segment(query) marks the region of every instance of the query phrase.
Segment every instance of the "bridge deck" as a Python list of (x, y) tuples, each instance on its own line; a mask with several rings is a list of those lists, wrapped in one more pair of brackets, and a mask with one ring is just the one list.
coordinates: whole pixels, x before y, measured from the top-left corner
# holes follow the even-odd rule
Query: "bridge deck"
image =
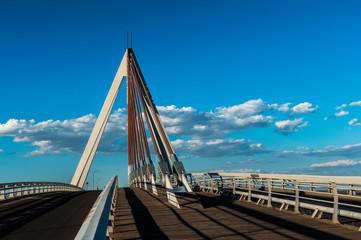
[(28, 196), (6, 202), (0, 203), (0, 238), (5, 240), (14, 239), (25, 239), (29, 240), (34, 239), (50, 239), (55, 240), (74, 239), (79, 229), (99, 194), (101, 191), (92, 191), (88, 192), (62, 192), (46, 193)]
[(207, 193), (177, 194), (182, 209), (177, 209), (167, 202), (164, 190), (158, 189), (159, 196), (157, 198), (149, 191), (142, 190), (138, 188), (120, 188), (118, 191), (115, 221), (115, 230), (113, 236), (116, 239), (215, 239), (219, 238), (226, 239), (361, 239), (361, 233), (336, 226), (315, 221), (299, 216), (287, 213), (276, 211), (272, 209), (258, 206), (246, 202), (227, 200), (212, 194)]

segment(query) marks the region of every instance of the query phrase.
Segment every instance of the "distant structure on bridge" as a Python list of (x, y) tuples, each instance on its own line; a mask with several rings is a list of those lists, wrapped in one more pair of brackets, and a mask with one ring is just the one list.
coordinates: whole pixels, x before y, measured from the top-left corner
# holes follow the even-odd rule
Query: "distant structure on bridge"
[(179, 208), (179, 204), (174, 193), (175, 192), (191, 192), (192, 190), (188, 183), (186, 176), (186, 172), (182, 162), (178, 160), (160, 117), (144, 78), (132, 48), (128, 48), (125, 53), (112, 84), (84, 151), (71, 182), (71, 184), (82, 188), (88, 175), (92, 163), (100, 141), (104, 131), (122, 82), (126, 77), (127, 83), (128, 128), (128, 175), (129, 185), (144, 185), (146, 188), (146, 182), (151, 182), (153, 194), (157, 194), (156, 183), (156, 172), (152, 161), (148, 144), (146, 130), (144, 123), (145, 121), (147, 126), (154, 150), (159, 178), (162, 184), (167, 190), (168, 201)]

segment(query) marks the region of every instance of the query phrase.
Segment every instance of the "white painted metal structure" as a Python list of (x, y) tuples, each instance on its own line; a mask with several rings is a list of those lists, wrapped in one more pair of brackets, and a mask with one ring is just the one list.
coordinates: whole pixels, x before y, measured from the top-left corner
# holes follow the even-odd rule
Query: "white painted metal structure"
[(110, 89), (100, 113), (86, 146), (76, 170), (76, 171), (72, 179), (71, 184), (76, 186), (83, 187), (88, 174), (96, 152), (101, 138), (105, 129), (108, 120), (121, 85), (123, 80), (127, 76), (128, 56), (128, 49), (126, 51), (117, 72)]
[(114, 176), (109, 182), (105, 188), (98, 197), (89, 213), (84, 221), (75, 238), (75, 240), (100, 239), (109, 239), (110, 235), (110, 232), (112, 232), (112, 226), (109, 226), (109, 220), (114, 220), (114, 212), (111, 211), (114, 209), (117, 187), (117, 176)]
[(79, 187), (72, 185), (63, 183), (53, 182), (15, 182), (11, 183), (0, 183), (0, 201), (23, 196), (28, 195), (41, 193), (62, 191), (66, 192), (71, 191), (83, 191), (83, 189)]
[(299, 213), (301, 209), (306, 209), (314, 211), (311, 218), (322, 218), (323, 213), (332, 215), (332, 223), (339, 223), (339, 216), (361, 220), (361, 177), (354, 177), (295, 175), (249, 173), (193, 173), (189, 174), (192, 186), (200, 188), (199, 190), (216, 193), (232, 193), (239, 196), (239, 200), (247, 200), (248, 202), (257, 201), (257, 205), (267, 203), (267, 207), (272, 207), (273, 202), (279, 204), (279, 210), (288, 210), (290, 205), (295, 213)]
[[(144, 127), (143, 117), (145, 118), (155, 151), (158, 168), (159, 177), (162, 184), (166, 189), (169, 202), (179, 208), (180, 207), (176, 198), (175, 191), (191, 192), (192, 190), (188, 183), (185, 170), (182, 162), (178, 160), (161, 120), (132, 49), (130, 47), (126, 51), (100, 113), (70, 184), (83, 188), (101, 138), (103, 134), (124, 77), (127, 77), (128, 131), (128, 144), (129, 162), (128, 171), (129, 185), (147, 188), (146, 182), (152, 183), (152, 192), (157, 196), (155, 170), (150, 155)], [(175, 184), (170, 180), (175, 179)], [(172, 164), (172, 170), (170, 165), (169, 160)]]

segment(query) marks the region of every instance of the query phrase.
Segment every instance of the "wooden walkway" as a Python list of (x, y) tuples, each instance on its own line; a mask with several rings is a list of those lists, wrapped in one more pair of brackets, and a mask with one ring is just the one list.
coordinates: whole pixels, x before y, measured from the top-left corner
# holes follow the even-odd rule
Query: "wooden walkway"
[(151, 192), (136, 188), (118, 188), (115, 221), (115, 227), (113, 237), (115, 239), (225, 239), (271, 239), (275, 240), (282, 239), (361, 239), (361, 233), (356, 231), (329, 224), (318, 222), (304, 217), (278, 211), (246, 202), (235, 200), (228, 200), (212, 194), (206, 193), (176, 194), (182, 209), (177, 209), (168, 203), (164, 189), (158, 189), (159, 196), (154, 196)]

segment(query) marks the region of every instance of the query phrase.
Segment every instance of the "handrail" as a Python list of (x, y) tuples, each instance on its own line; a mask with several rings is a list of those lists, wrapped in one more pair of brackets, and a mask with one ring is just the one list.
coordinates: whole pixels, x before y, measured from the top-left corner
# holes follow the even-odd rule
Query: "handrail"
[[(331, 182), (336, 182), (339, 184), (352, 184), (359, 185), (361, 182), (361, 177), (357, 176), (328, 176), (306, 175), (296, 175), (276, 174), (272, 174), (252, 173), (219, 173), (217, 174), (223, 177), (241, 177), (248, 178), (246, 177), (255, 178), (256, 175), (259, 178), (263, 178), (282, 179), (286, 179), (302, 181), (309, 182), (324, 182), (322, 183)], [(206, 175), (209, 173), (193, 173), (190, 175), (195, 176), (199, 176)]]
[(104, 239), (109, 236), (108, 227), (108, 222), (112, 215), (111, 211), (114, 199), (115, 199), (118, 181), (117, 176), (113, 176), (105, 188), (98, 197), (87, 217), (84, 221), (82, 225), (75, 238), (75, 240), (96, 239)]
[[(313, 210), (312, 218), (321, 217), (323, 212), (331, 214), (333, 223), (339, 223), (338, 216), (361, 220), (361, 205), (350, 204), (346, 201), (356, 201), (361, 202), (361, 177), (318, 176), (306, 175), (261, 174), (259, 173), (217, 173), (221, 178), (215, 179), (211, 177), (209, 173), (192, 173), (190, 176), (190, 183), (193, 187), (197, 187), (201, 190), (215, 193), (224, 192), (240, 196), (240, 200), (246, 200), (251, 203), (252, 199), (258, 199), (257, 204), (262, 204), (267, 201), (267, 207), (272, 207), (272, 202), (281, 204), (280, 210), (285, 209), (289, 206), (293, 207), (294, 212), (298, 213), (300, 208)], [(306, 193), (308, 196), (300, 196), (300, 192)]]
[(56, 182), (13, 182), (9, 183), (0, 183), (0, 201), (9, 199), (22, 196), (40, 193), (50, 192), (63, 191), (84, 191), (80, 187), (69, 184)]

